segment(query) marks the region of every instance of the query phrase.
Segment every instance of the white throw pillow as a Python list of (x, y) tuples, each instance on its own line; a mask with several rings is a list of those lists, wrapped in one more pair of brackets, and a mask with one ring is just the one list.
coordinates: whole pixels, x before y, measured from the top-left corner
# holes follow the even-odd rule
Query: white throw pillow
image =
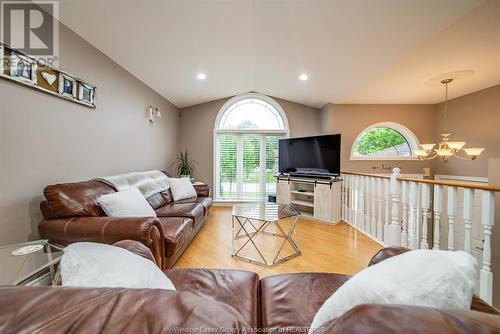
[(156, 213), (138, 189), (134, 187), (125, 190), (101, 196), (97, 201), (107, 216), (112, 217), (156, 217)]
[(189, 178), (169, 178), (170, 188), (174, 201), (190, 198), (197, 197), (197, 194)]
[(309, 331), (311, 333), (327, 322), (341, 316), (347, 311), (358, 305), (365, 304), (393, 304), (422, 306), (443, 309), (456, 309), (469, 310), (475, 286), (476, 271), (475, 269), (476, 261), (470, 254), (460, 251), (416, 250), (389, 258), (375, 265), (368, 267), (352, 277), (327, 299), (315, 316)]
[(111, 287), (134, 288), (141, 288), (175, 290), (174, 286), (167, 276), (163, 273), (155, 263), (125, 249), (118, 247), (105, 244), (85, 242), (71, 244), (65, 248), (60, 262), (62, 282), (62, 286), (85, 287)]

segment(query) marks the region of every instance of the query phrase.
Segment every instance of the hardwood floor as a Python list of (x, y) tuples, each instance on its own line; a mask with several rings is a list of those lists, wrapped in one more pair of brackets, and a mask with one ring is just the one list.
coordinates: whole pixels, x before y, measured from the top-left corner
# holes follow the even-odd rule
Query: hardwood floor
[[(262, 277), (282, 273), (305, 272), (327, 272), (349, 274), (354, 274), (366, 267), (369, 260), (381, 247), (380, 245), (348, 225), (342, 222), (335, 225), (331, 225), (301, 218), (298, 223), (297, 228), (302, 254), (283, 263), (270, 267), (259, 265), (236, 259), (231, 256), (231, 241), (232, 237), (231, 218), (231, 207), (216, 206), (212, 208), (207, 222), (175, 265), (175, 268), (204, 268), (237, 269), (252, 271), (257, 273)], [(281, 241), (274, 239), (263, 241), (265, 248), (273, 247), (279, 247)]]

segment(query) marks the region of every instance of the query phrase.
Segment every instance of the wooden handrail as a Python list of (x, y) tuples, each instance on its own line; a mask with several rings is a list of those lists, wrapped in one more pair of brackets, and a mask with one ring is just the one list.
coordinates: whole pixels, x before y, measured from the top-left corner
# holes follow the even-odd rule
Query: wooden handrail
[(436, 185), (441, 185), (445, 186), (458, 187), (472, 189), (487, 191), (500, 192), (500, 187), (496, 186), (483, 185), (467, 183), (463, 182), (443, 181), (424, 179), (406, 178), (402, 177), (398, 177), (398, 180), (403, 181), (407, 181), (421, 183)]
[[(474, 184), (462, 182), (444, 181), (424, 179), (412, 178), (398, 177), (398, 181), (406, 181), (427, 184), (455, 187), (465, 188), (479, 190), (487, 191), (500, 192), (500, 186), (495, 186)], [(390, 179), (390, 174), (386, 175), (368, 174), (364, 173), (346, 172), (342, 171), (341, 174), (355, 175), (382, 178), (386, 179)]]
[(341, 174), (357, 175), (360, 176), (376, 177), (390, 179), (391, 174), (382, 175), (378, 174), (359, 173), (353, 172), (348, 172), (342, 171)]

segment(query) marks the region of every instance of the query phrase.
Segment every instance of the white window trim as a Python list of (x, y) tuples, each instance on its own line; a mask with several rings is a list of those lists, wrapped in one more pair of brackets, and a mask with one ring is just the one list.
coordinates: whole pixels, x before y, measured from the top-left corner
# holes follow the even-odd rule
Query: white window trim
[[(213, 195), (215, 202), (240, 202), (240, 200), (228, 199), (222, 199), (218, 198), (219, 175), (218, 170), (219, 170), (218, 151), (218, 136), (222, 134), (257, 134), (265, 136), (272, 135), (283, 135), (288, 139), (290, 132), (288, 120), (285, 112), (279, 103), (270, 97), (259, 93), (248, 93), (236, 96), (226, 101), (219, 111), (214, 124), (213, 139), (213, 171), (214, 191)], [(259, 99), (269, 104), (277, 110), (283, 121), (284, 130), (261, 130), (255, 129), (223, 130), (219, 129), (221, 119), (223, 116), (232, 105), (244, 99)], [(242, 201), (247, 202), (247, 200), (241, 200)]]
[(366, 128), (360, 132), (354, 141), (351, 147), (350, 160), (361, 161), (368, 161), (383, 160), (387, 161), (402, 160), (418, 160), (417, 156), (388, 156), (384, 157), (362, 156), (354, 155), (355, 147), (356, 144), (364, 133), (373, 128), (385, 127), (393, 129), (399, 133), (405, 138), (409, 145), (412, 151), (420, 148), (420, 143), (416, 135), (409, 129), (401, 124), (394, 122), (380, 122), (371, 125)]

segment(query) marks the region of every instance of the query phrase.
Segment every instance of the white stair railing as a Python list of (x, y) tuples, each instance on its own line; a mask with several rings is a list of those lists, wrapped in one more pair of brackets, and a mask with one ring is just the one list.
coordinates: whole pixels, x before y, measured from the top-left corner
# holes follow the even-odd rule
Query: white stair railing
[[(349, 224), (386, 246), (399, 245), (415, 249), (434, 249), (462, 250), (478, 257), (479, 273), (479, 296), (491, 304), (493, 287), (493, 275), (491, 271), (492, 252), (491, 237), (495, 214), (495, 194), (500, 191), (500, 187), (487, 186), (464, 183), (406, 178), (401, 176), (400, 168), (395, 168), (391, 176), (342, 172), (343, 181), (341, 196), (342, 219)], [(475, 192), (481, 197), (480, 218), (475, 211)], [(482, 248), (477, 246), (477, 238), (482, 239)], [(463, 205), (460, 211), (457, 203), (458, 199)], [(473, 236), (473, 230), (481, 234)], [(459, 193), (463, 193), (463, 197), (459, 199)]]

